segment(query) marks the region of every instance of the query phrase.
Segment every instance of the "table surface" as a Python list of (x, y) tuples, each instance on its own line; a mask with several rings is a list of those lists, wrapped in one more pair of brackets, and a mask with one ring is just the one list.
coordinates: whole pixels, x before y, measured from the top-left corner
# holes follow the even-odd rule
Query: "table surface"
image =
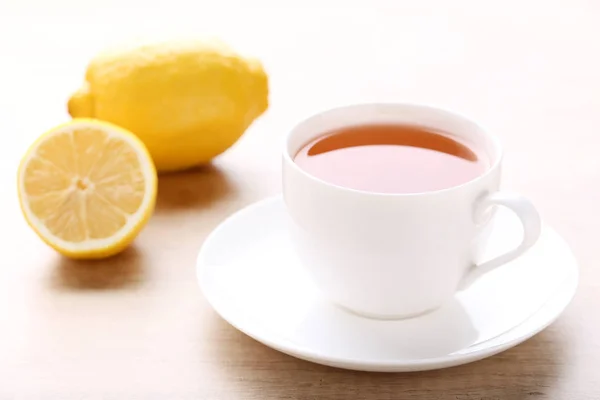
[[(61, 1), (7, 1), (0, 3), (0, 260), (0, 399), (388, 399), (600, 399), (600, 349), (598, 240), (600, 189), (600, 47), (600, 2), (588, 1), (379, 1), (364, 2), (304, 1), (302, 7), (283, 6), (274, 1), (232, 2), (151, 2), (112, 0), (101, 3)], [(283, 134), (299, 119), (326, 107), (362, 101), (411, 101), (438, 105), (469, 115), (499, 135), (506, 148), (503, 187), (524, 193), (535, 202), (546, 222), (564, 236), (581, 264), (581, 283), (574, 301), (554, 325), (516, 348), (480, 362), (444, 370), (405, 374), (359, 373), (330, 368), (294, 359), (257, 343), (225, 323), (209, 306), (196, 285), (194, 260), (204, 239), (224, 218), (244, 206), (280, 191), (279, 151)], [(115, 258), (95, 263), (70, 261), (52, 252), (28, 229), (18, 209), (15, 182), (17, 162), (34, 137), (66, 119), (65, 100), (81, 81), (87, 61), (100, 48), (125, 38), (189, 34), (214, 34), (263, 59), (271, 77), (271, 108), (236, 145), (210, 167), (160, 177), (157, 211), (131, 248)]]

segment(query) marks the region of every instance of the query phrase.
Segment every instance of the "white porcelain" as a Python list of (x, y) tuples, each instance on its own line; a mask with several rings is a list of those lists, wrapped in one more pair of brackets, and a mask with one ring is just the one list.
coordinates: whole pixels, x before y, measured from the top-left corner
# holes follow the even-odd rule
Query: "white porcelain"
[[(240, 211), (221, 224), (206, 240), (198, 257), (197, 272), (202, 291), (216, 312), (232, 325), (253, 338), (275, 349), (299, 358), (336, 367), (372, 371), (411, 371), (442, 368), (475, 361), (512, 347), (539, 332), (557, 318), (574, 295), (578, 278), (577, 265), (567, 245), (554, 231), (544, 226), (540, 240), (523, 256), (482, 277), (434, 311), (415, 318), (399, 320), (379, 320), (362, 317), (332, 304), (315, 287), (292, 247), (286, 225), (287, 214), (280, 196), (250, 206)], [(491, 257), (518, 243), (522, 229), (517, 218), (508, 211), (499, 209), (484, 256)]]
[[(475, 123), (453, 113), (425, 106), (405, 104), (364, 104), (329, 110), (305, 120), (288, 134), (283, 157), (283, 196), (293, 222), (290, 226), (296, 251), (318, 287), (334, 302), (363, 315), (379, 318), (400, 318), (418, 315), (437, 308), (449, 301), (460, 288), (464, 288), (482, 275), (524, 254), (539, 238), (541, 222), (537, 212), (528, 200), (517, 194), (499, 192), (502, 153), (499, 141)], [(485, 174), (465, 184), (440, 191), (411, 194), (384, 194), (359, 191), (333, 185), (307, 174), (293, 162), (293, 158), (303, 145), (329, 130), (363, 123), (403, 123), (416, 124), (448, 132), (487, 156), (491, 166)], [(482, 257), (481, 253), (491, 229), (489, 224), (495, 204), (509, 208), (520, 218), (525, 230), (522, 241), (493, 259)]]

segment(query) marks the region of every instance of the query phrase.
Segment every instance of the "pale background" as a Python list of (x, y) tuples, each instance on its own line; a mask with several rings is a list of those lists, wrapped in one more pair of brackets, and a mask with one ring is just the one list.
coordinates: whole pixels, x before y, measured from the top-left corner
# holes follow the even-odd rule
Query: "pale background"
[[(600, 189), (600, 2), (594, 1), (320, 1), (134, 1), (0, 0), (0, 399), (311, 399), (315, 398), (538, 399), (600, 399), (600, 347), (598, 245)], [(243, 206), (280, 191), (279, 152), (282, 135), (299, 119), (322, 108), (359, 101), (406, 101), (431, 103), (469, 115), (500, 136), (506, 148), (504, 187), (525, 193), (536, 203), (545, 220), (567, 239), (581, 264), (581, 286), (573, 303), (553, 326), (517, 348), (476, 364), (428, 373), (387, 375), (347, 372), (298, 361), (260, 345), (228, 326), (208, 306), (195, 283), (194, 258), (205, 236), (225, 217)], [(66, 261), (42, 244), (23, 222), (17, 204), (14, 175), (21, 155), (36, 136), (67, 119), (65, 99), (82, 81), (86, 63), (95, 52), (111, 43), (138, 37), (160, 37), (196, 33), (216, 35), (262, 59), (271, 76), (271, 108), (212, 169), (162, 177), (156, 214), (130, 251), (98, 266)]]

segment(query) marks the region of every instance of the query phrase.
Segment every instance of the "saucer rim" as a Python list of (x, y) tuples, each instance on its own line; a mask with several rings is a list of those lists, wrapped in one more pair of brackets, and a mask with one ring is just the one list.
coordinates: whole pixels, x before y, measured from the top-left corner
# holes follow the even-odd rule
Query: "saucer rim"
[[(571, 302), (577, 290), (579, 277), (577, 262), (570, 248), (563, 238), (555, 231), (544, 223), (542, 229), (554, 235), (569, 251), (570, 264), (574, 266), (562, 282), (552, 293), (541, 307), (523, 321), (498, 335), (483, 342), (465, 348), (444, 356), (416, 359), (383, 360), (359, 359), (349, 357), (329, 356), (305, 347), (297, 345), (292, 341), (285, 338), (273, 339), (278, 334), (270, 334), (262, 328), (252, 330), (256, 333), (251, 333), (232, 320), (213, 298), (203, 284), (203, 274), (207, 269), (209, 264), (204, 261), (205, 249), (210, 247), (215, 239), (231, 220), (241, 217), (245, 214), (253, 212), (255, 208), (268, 207), (283, 200), (282, 195), (278, 194), (252, 203), (235, 212), (220, 222), (218, 226), (208, 235), (201, 247), (196, 260), (196, 273), (199, 286), (206, 300), (216, 313), (231, 326), (255, 340), (278, 351), (297, 358), (327, 366), (360, 371), (383, 372), (398, 372), (419, 371), (452, 367), (480, 360), (492, 356), (517, 345), (536, 335), (557, 320)], [(511, 333), (522, 327), (534, 323), (536, 327), (510, 339)], [(486, 347), (486, 343), (491, 343), (499, 341), (508, 336), (508, 340)], [(536, 317), (543, 316), (542, 322), (532, 322)], [(543, 315), (545, 311), (549, 312), (549, 316)]]

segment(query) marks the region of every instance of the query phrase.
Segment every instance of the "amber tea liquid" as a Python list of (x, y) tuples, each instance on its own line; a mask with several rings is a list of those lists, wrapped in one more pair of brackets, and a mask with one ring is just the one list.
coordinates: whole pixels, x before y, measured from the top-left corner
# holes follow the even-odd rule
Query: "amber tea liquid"
[(340, 186), (363, 191), (382, 193), (417, 193), (440, 190), (463, 184), (476, 178), (484, 173), (489, 166), (487, 160), (465, 143), (442, 132), (414, 125), (373, 124), (348, 127), (329, 132), (307, 144), (296, 154), (294, 161), (301, 168), (310, 174), (324, 181)]

